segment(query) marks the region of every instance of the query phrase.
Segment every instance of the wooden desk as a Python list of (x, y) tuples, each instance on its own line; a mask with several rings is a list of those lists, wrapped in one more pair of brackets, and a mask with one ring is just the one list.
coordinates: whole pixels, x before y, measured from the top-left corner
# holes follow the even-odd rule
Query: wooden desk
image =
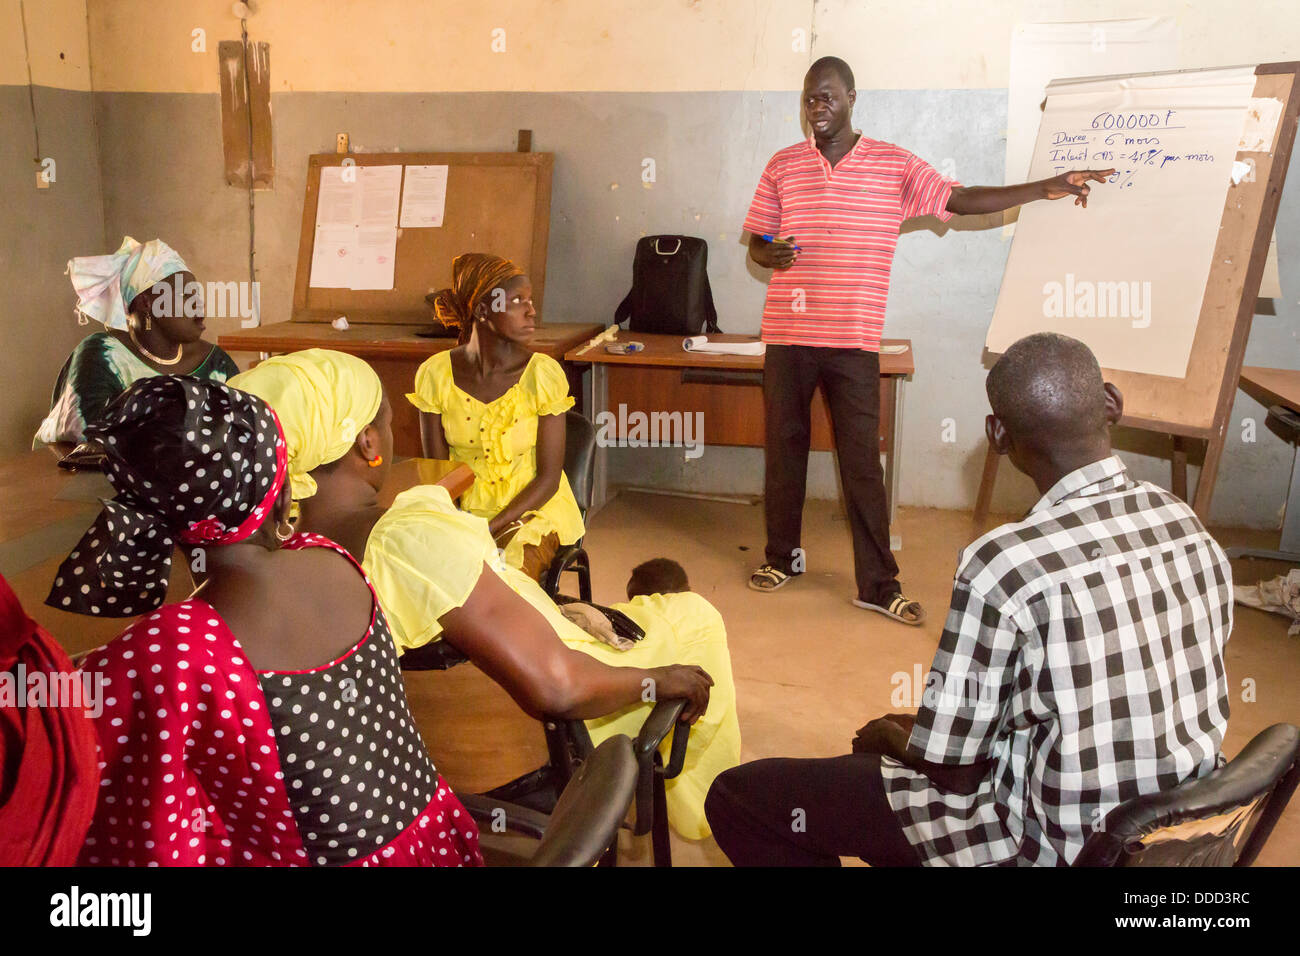
[[(425, 338), (414, 334), (420, 327), (409, 324), (355, 324), (340, 332), (327, 323), (294, 321), (241, 330), (219, 336), (216, 343), (225, 351), (276, 354), (315, 348), (327, 348), (352, 354), (367, 361), (379, 375), (393, 409), (394, 452), (400, 456), (415, 457), (422, 454), (418, 413), (404, 396), (413, 389), (415, 373), (421, 363), (431, 355), (453, 348), (457, 344), (452, 338)], [(562, 362), (565, 353), (599, 333), (605, 326), (593, 323), (557, 323), (538, 326), (532, 348)]]
[[(47, 629), (71, 656), (79, 655), (114, 638), (131, 623), (131, 619), (95, 618), (50, 608), (43, 603), (60, 565), (101, 510), (100, 498), (113, 498), (114, 489), (100, 472), (69, 472), (57, 467), (56, 458), (45, 448), (0, 460), (0, 573), (9, 581), (28, 615)], [(463, 463), (424, 459), (412, 459), (395, 464), (380, 497), (386, 504), (399, 492), (419, 482), (442, 484), (456, 499), (474, 482), (473, 472)], [(174, 559), (167, 595), (168, 602), (184, 600), (194, 587), (186, 562)]]
[(1240, 387), (1266, 407), (1273, 405), (1282, 405), (1300, 413), (1300, 370), (1277, 369), (1261, 367), (1243, 366), (1241, 372)]
[[(1300, 414), (1300, 370), (1290, 370), (1245, 366), (1241, 370), (1239, 386), (1267, 408), (1271, 406), (1280, 405)], [(1300, 444), (1296, 445), (1283, 525), (1278, 552), (1293, 555), (1300, 554)]]
[[(592, 421), (599, 412), (625, 405), (628, 410), (702, 412), (707, 426), (705, 442), (712, 445), (765, 447), (762, 383), (764, 357), (687, 352), (681, 348), (682, 337), (621, 332), (618, 341), (642, 341), (646, 350), (626, 356), (606, 353), (603, 343), (588, 350), (574, 349), (565, 355), (573, 363), (590, 363), (593, 369), (585, 406)], [(907, 345), (905, 353), (880, 355), (880, 448), (885, 457), (885, 481), (892, 518), (897, 497), (899, 434), (903, 380), (914, 372), (914, 356), (910, 340), (885, 339), (883, 345)], [(834, 450), (834, 442), (829, 413), (819, 388), (813, 399), (811, 414), (811, 449)], [(593, 512), (607, 497), (605, 449), (598, 447), (593, 492)], [(724, 334), (708, 336), (711, 341), (756, 342), (755, 336)]]
[(379, 501), (385, 507), (391, 506), (393, 499), (402, 492), (421, 484), (436, 484), (447, 488), (453, 501), (457, 500), (474, 484), (475, 476), (469, 465), (459, 462), (425, 458), (411, 458), (394, 464), (387, 480), (379, 495)]
[[(43, 604), (59, 567), (101, 510), (100, 498), (111, 498), (116, 493), (103, 475), (97, 472), (70, 472), (57, 468), (56, 457), (46, 447), (0, 460), (0, 570), (14, 590), (27, 614), (47, 629), (71, 656), (79, 655), (114, 638), (131, 623), (131, 618), (94, 618), (52, 608)], [(167, 600), (183, 600), (192, 588), (187, 565), (173, 560)]]

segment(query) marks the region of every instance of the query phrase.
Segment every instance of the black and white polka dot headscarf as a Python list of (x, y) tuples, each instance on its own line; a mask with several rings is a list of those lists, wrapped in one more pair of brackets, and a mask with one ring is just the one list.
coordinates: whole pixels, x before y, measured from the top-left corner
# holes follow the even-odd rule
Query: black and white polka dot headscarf
[(245, 539), (257, 530), (271, 510), (287, 474), (287, 449), (277, 417), (261, 399), (219, 383), (190, 377), (160, 375), (137, 381), (107, 407), (102, 420), (86, 427), (85, 439), (99, 442), (107, 452), (106, 475), (117, 493), (61, 566), (46, 603), (53, 607), (96, 616), (127, 617), (153, 611), (165, 602), (173, 550), (179, 544), (222, 545)]

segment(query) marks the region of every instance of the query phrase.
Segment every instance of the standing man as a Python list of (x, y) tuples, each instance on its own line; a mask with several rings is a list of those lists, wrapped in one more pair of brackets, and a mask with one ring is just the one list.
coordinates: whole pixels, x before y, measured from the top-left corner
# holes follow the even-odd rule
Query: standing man
[(964, 187), (939, 175), (932, 167), (900, 147), (863, 136), (850, 125), (856, 94), (852, 71), (842, 59), (823, 56), (806, 73), (801, 103), (813, 137), (776, 153), (765, 168), (743, 228), (750, 232), (749, 256), (761, 266), (775, 270), (767, 290), (761, 338), (767, 344), (764, 380), (766, 421), (765, 512), (767, 532), (765, 563), (752, 574), (748, 586), (759, 591), (775, 591), (804, 570), (800, 537), (809, 450), (811, 397), (820, 381), (828, 404), (853, 542), (857, 591), (854, 604), (910, 625), (919, 625), (926, 617), (919, 603), (902, 595), (889, 539), (889, 518), (879, 454), (879, 350), (893, 258), (901, 223), (910, 217), (990, 214), (1034, 200), (1076, 196), (1075, 203), (1086, 207), (1090, 181), (1104, 182), (1115, 170), (1070, 172), (1047, 180), (1004, 187)]

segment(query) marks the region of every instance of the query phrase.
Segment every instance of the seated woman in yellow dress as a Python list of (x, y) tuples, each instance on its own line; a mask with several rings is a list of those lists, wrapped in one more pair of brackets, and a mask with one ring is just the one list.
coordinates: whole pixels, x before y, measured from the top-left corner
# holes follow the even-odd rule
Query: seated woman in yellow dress
[(685, 769), (666, 785), (670, 822), (681, 835), (694, 840), (709, 836), (702, 803), (715, 776), (739, 763), (740, 741), (730, 660), (722, 617), (701, 595), (688, 593), (640, 596), (614, 607), (636, 622), (646, 635), (626, 652), (603, 643), (566, 618), (536, 581), (502, 561), (485, 520), (457, 509), (443, 487), (424, 485), (403, 491), (386, 510), (378, 501), (392, 453), (391, 409), (376, 373), (361, 359), (338, 352), (316, 349), (271, 358), (230, 383), (263, 399), (277, 412), (285, 435), (293, 493), (301, 512), (297, 530), (326, 535), (360, 559), (378, 593), (400, 651), (445, 639), (508, 692), (525, 713), (584, 718), (595, 743), (620, 732), (634, 737), (656, 698), (688, 697), (684, 719), (693, 721)]
[(38, 429), (34, 443), (71, 447), (81, 441), (85, 427), (99, 420), (108, 404), (137, 380), (161, 374), (186, 375), (222, 383), (239, 371), (225, 351), (201, 338), (205, 327), (204, 305), (197, 281), (182, 258), (168, 244), (156, 239), (141, 243), (127, 236), (114, 254), (73, 258), (67, 268), (78, 297), (77, 313), (83, 323), (88, 319), (103, 323), (105, 331), (90, 334), (77, 346), (63, 367), (54, 388), (50, 411)]
[(565, 413), (574, 403), (563, 368), (553, 359), (528, 348), (537, 326), (530, 281), (517, 266), (501, 257), (472, 253), (454, 259), (452, 286), (435, 294), (435, 314), (445, 325), (459, 329), (459, 346), (426, 359), (415, 374), (415, 392), (406, 396), (420, 411), (423, 451), (427, 457), (465, 462), (474, 472), (477, 480), (461, 501), (462, 509), (486, 519), (507, 563), (540, 581), (559, 547), (577, 542), (585, 533), (581, 514), (563, 469), (565, 448)]

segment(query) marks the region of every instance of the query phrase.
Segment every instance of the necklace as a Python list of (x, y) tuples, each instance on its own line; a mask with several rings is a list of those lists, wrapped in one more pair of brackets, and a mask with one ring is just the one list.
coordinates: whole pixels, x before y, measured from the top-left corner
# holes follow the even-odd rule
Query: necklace
[(128, 330), (131, 341), (145, 358), (159, 365), (166, 366), (170, 366), (178, 364), (182, 358), (183, 350), (183, 345), (178, 343), (175, 356), (169, 359), (165, 359), (155, 355), (142, 345), (137, 336), (134, 327), (130, 327)]

